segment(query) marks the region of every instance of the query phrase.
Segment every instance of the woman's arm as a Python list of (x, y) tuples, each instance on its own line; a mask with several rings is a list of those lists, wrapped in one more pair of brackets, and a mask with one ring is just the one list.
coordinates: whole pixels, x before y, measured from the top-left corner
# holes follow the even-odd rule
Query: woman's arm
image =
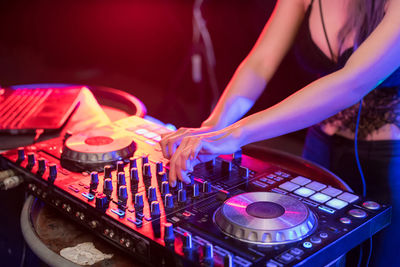
[(276, 5), (273, 13), (264, 28), (254, 47), (238, 68), (223, 93), (213, 111), (206, 121), (202, 122), (202, 127), (193, 129), (187, 128), (182, 128), (175, 132), (164, 136), (160, 144), (165, 158), (169, 158), (175, 152), (176, 148), (180, 143), (183, 137), (221, 129), (235, 122), (239, 119), (252, 107), (254, 103), (263, 91), (266, 85), (273, 75), (290, 47), (296, 35), (299, 26), (303, 18), (306, 9), (305, 0), (279, 0)]
[(343, 68), (314, 82), (272, 107), (247, 117), (219, 131), (192, 137), (184, 138), (181, 145), (171, 159), (170, 166), (170, 180), (173, 184), (177, 178), (188, 181), (184, 174), (198, 162), (204, 159), (231, 152), (246, 144), (278, 136), (307, 127), (321, 121), (354, 104), (374, 88), (400, 66), (400, 18), (398, 14), (400, 10), (400, 0), (391, 0), (385, 16), (380, 24), (353, 54)]
[(233, 123), (239, 119), (250, 109), (261, 94), (268, 83), (276, 71), (283, 58), (292, 44), (305, 13), (306, 7), (304, 0), (279, 0), (270, 18), (266, 24), (255, 45), (249, 54), (242, 63), (238, 67), (219, 100), (215, 108), (203, 125), (212, 126), (216, 129), (221, 129)]

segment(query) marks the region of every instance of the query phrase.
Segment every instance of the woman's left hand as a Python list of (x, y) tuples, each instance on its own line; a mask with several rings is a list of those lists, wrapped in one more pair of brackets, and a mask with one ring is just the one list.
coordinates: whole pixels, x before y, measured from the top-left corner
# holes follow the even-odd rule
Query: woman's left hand
[(229, 127), (218, 131), (201, 134), (194, 136), (188, 136), (183, 138), (181, 143), (176, 151), (172, 156), (170, 162), (169, 182), (172, 187), (175, 187), (177, 179), (178, 179), (186, 183), (191, 183), (190, 178), (188, 174), (193, 171), (194, 166), (202, 162), (206, 162), (222, 154), (230, 154), (236, 152), (240, 147), (240, 143), (239, 136), (233, 127)]

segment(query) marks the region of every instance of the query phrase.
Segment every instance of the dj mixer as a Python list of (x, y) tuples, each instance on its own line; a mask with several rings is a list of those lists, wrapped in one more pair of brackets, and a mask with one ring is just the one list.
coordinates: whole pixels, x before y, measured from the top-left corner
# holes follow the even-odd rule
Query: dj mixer
[(168, 160), (163, 158), (159, 143), (162, 134), (170, 131), (164, 127), (137, 117), (133, 116), (99, 128), (9, 151), (0, 155), (1, 168), (11, 168), (25, 178), (27, 190), (35, 196), (141, 262), (153, 266), (323, 266), (330, 263), (386, 226), (390, 223), (391, 207), (323, 183), (312, 177), (304, 177), (288, 169), (238, 152), (233, 155), (221, 156), (212, 161), (197, 165), (191, 175), (191, 185), (178, 182), (174, 189), (168, 183)]

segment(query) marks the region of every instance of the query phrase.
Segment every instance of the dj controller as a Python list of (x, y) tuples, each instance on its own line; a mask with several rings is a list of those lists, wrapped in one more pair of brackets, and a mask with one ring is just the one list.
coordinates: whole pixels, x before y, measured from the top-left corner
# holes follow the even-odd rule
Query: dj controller
[(11, 168), (24, 178), (29, 192), (65, 215), (143, 263), (154, 266), (323, 266), (330, 263), (386, 226), (390, 223), (391, 207), (323, 183), (311, 177), (304, 177), (284, 168), (238, 152), (233, 155), (219, 157), (212, 161), (197, 165), (191, 175), (191, 185), (179, 182), (173, 189), (168, 182), (168, 160), (163, 157), (158, 142), (168, 129), (138, 117), (133, 116), (96, 129), (8, 151), (0, 155), (1, 168)]

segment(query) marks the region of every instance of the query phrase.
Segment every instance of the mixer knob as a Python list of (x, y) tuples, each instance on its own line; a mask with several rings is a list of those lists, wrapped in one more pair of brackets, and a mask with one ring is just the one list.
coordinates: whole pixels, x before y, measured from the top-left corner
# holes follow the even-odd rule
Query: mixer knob
[(192, 197), (196, 198), (197, 197), (199, 196), (199, 185), (196, 183), (194, 183), (192, 187)]
[(159, 161), (159, 162), (156, 163), (156, 172), (158, 175), (158, 173), (163, 171), (163, 163)]
[(109, 203), (106, 195), (102, 194), (96, 194), (95, 206), (97, 210), (98, 209), (102, 211), (105, 211), (108, 207)]
[(90, 173), (91, 180), (90, 181), (90, 190), (94, 190), (98, 188), (97, 187), (99, 183), (98, 174), (99, 173), (94, 171)]
[(207, 243), (203, 248), (203, 259), (205, 264), (208, 265), (212, 265), (214, 255), (213, 254), (213, 245), (209, 243)]
[(108, 165), (104, 166), (104, 179), (108, 178), (112, 178), (112, 173), (111, 175), (112, 170), (112, 166)]
[(185, 231), (183, 238), (183, 249), (186, 250), (191, 250), (193, 248), (192, 241), (192, 235), (190, 233), (186, 232)]
[(142, 156), (142, 169), (145, 163), (146, 165), (149, 161), (148, 156)]
[(117, 173), (122, 172), (124, 172), (124, 162), (122, 161), (117, 161)]
[(233, 265), (233, 258), (231, 254), (230, 253), (226, 253), (228, 254), (225, 254), (224, 259), (224, 267), (232, 267)]
[(131, 184), (138, 185), (139, 181), (139, 176), (138, 169), (135, 167), (134, 167), (130, 169), (130, 174)]
[(178, 191), (178, 202), (181, 203), (185, 203), (187, 199), (186, 196), (186, 190), (184, 189), (182, 189)]
[(126, 186), (122, 185), (121, 185), (118, 190), (118, 199), (123, 202), (126, 202), (127, 198), (128, 200), (128, 195)]
[(158, 180), (162, 181), (160, 182), (168, 181), (166, 172), (162, 171), (160, 172), (158, 172), (157, 175)]
[(211, 183), (207, 181), (204, 181), (203, 184), (203, 193), (211, 193)]
[(136, 168), (137, 168), (137, 162), (136, 158), (132, 157), (130, 158), (129, 159), (129, 169)]
[(168, 222), (164, 224), (164, 239), (165, 243), (173, 243), (175, 238), (173, 230), (173, 224)]
[(18, 148), (18, 157), (17, 162), (21, 162), (25, 160), (25, 152), (23, 147), (19, 147), (21, 148)]
[(112, 194), (113, 188), (112, 179), (110, 178), (108, 178), (104, 180), (103, 188), (103, 192), (109, 199), (111, 196), (111, 192)]
[(170, 193), (169, 190), (169, 183), (167, 181), (163, 181), (165, 182), (162, 182), (161, 187), (161, 193), (163, 196)]
[(49, 166), (49, 174), (48, 181), (52, 183), (54, 183), (54, 182), (57, 177), (57, 165), (54, 163), (50, 163)]
[(151, 204), (151, 216), (154, 217), (159, 217), (160, 215), (160, 206), (158, 201), (152, 201)]
[(139, 210), (143, 209), (144, 203), (143, 199), (143, 195), (139, 193), (136, 193), (135, 196), (135, 204), (134, 202), (135, 209)]
[(38, 174), (43, 174), (45, 172), (46, 168), (46, 162), (44, 158), (39, 158), (38, 161)]
[(232, 163), (231, 161), (227, 161), (223, 160), (221, 164), (221, 172), (224, 174), (230, 173), (232, 169)]
[(240, 149), (232, 154), (233, 160), (238, 161), (240, 161), (242, 158), (242, 150)]
[(156, 192), (156, 188), (152, 186), (151, 185), (148, 189), (148, 196), (147, 194), (148, 200), (150, 203), (156, 200), (157, 200)]
[(177, 181), (176, 185), (175, 190), (179, 191), (179, 190), (183, 189), (183, 185), (182, 181)]
[(165, 197), (164, 203), (164, 207), (167, 209), (172, 209), (174, 206), (173, 198), (172, 194), (166, 194)]
[(28, 159), (27, 168), (32, 168), (35, 164), (35, 154), (32, 152), (28, 152), (27, 155)]
[(151, 178), (151, 167), (150, 163), (145, 163), (143, 166), (143, 176), (146, 178)]
[(125, 186), (126, 184), (125, 173), (123, 172), (118, 172), (117, 179), (117, 187), (119, 188), (121, 186)]

